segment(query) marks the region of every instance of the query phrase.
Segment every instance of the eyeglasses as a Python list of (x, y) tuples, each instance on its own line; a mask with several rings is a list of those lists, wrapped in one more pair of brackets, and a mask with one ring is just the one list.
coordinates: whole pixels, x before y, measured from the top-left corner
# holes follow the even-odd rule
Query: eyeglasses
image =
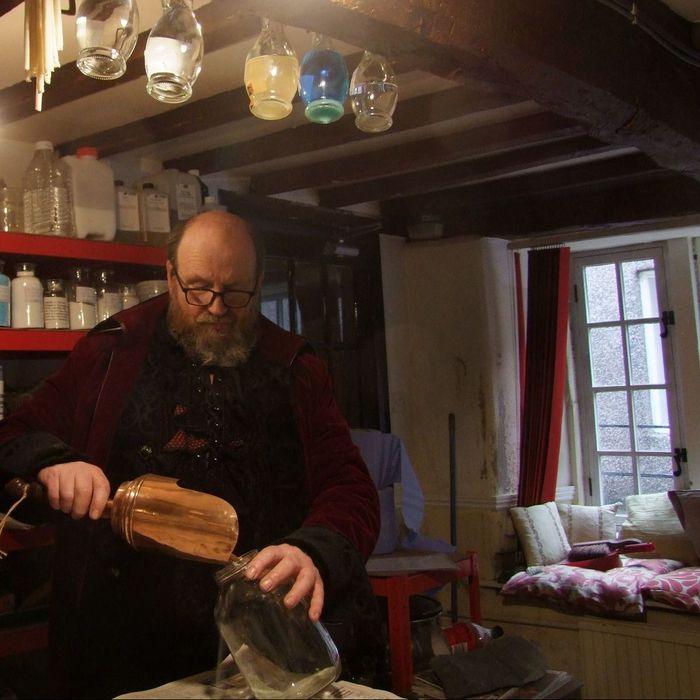
[(215, 301), (217, 297), (221, 297), (223, 304), (229, 308), (244, 308), (249, 304), (257, 289), (257, 281), (253, 291), (247, 291), (231, 289), (220, 292), (204, 288), (188, 288), (184, 286), (176, 269), (173, 269), (174, 274), (188, 304), (203, 307), (209, 306)]

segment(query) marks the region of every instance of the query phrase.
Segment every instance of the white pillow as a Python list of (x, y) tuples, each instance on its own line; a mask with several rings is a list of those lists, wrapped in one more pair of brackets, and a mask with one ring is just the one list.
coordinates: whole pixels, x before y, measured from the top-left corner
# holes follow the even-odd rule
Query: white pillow
[(615, 515), (621, 503), (600, 506), (591, 506), (564, 504), (557, 504), (559, 515), (569, 543), (574, 543), (612, 539), (616, 538), (616, 529)]
[(527, 566), (541, 566), (560, 562), (566, 558), (570, 550), (570, 546), (555, 503), (549, 502), (544, 504), (526, 507), (514, 507), (510, 509), (510, 514), (526, 560)]

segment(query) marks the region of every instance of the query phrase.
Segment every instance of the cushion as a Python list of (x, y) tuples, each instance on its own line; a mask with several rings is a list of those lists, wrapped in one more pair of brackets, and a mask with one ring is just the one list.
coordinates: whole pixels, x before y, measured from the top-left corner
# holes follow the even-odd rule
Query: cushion
[(621, 525), (620, 538), (632, 537), (653, 542), (656, 546), (655, 552), (648, 554), (634, 554), (637, 557), (667, 558), (681, 561), (687, 564), (696, 565), (699, 561), (690, 539), (684, 532), (680, 521), (666, 492), (626, 496), (625, 507), (627, 511), (627, 520)]
[(700, 613), (700, 567), (685, 567), (674, 571), (655, 576), (652, 580), (643, 586), (643, 594), (648, 598), (689, 612)]
[(689, 538), (698, 557), (700, 557), (700, 490), (682, 490), (680, 491), (669, 491), (668, 496), (671, 503), (686, 534)]
[(615, 518), (616, 513), (621, 503), (616, 503), (611, 505), (599, 506), (592, 506), (561, 504), (557, 504), (559, 515), (569, 543), (573, 543), (594, 541), (615, 539), (617, 530)]
[(510, 509), (510, 514), (528, 566), (542, 566), (560, 562), (566, 558), (570, 549), (569, 542), (563, 528), (555, 502), (525, 507), (514, 507)]

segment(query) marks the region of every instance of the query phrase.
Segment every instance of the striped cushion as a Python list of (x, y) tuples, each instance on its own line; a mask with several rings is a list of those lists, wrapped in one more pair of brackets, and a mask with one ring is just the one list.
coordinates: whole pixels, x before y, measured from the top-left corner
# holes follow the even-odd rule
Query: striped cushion
[(510, 509), (510, 514), (528, 566), (541, 566), (558, 563), (566, 558), (570, 550), (570, 546), (555, 503), (549, 502), (544, 504), (526, 507), (514, 507)]

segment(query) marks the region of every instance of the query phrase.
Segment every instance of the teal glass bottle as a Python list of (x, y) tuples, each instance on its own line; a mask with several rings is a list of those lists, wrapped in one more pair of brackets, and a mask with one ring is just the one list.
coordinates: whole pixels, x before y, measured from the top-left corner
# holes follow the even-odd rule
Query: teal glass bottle
[(300, 67), (299, 94), (305, 106), (305, 115), (309, 121), (322, 124), (334, 123), (343, 116), (345, 100), (348, 92), (349, 76), (344, 57), (334, 49), (331, 38), (319, 33), (314, 33), (311, 49), (304, 55)]

